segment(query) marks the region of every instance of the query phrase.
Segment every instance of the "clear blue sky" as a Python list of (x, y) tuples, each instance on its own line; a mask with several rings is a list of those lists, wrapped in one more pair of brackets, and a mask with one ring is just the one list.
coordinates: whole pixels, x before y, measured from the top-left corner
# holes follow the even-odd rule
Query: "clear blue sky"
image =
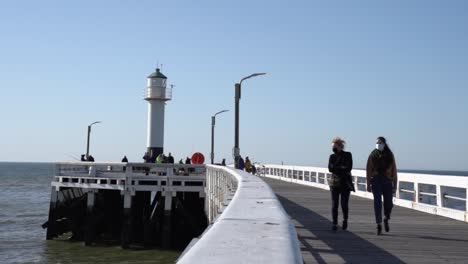
[(378, 135), (386, 136), (394, 151), (400, 168), (468, 170), (468, 99), (468, 1), (265, 1), (3, 1), (0, 6), (0, 161), (45, 161), (68, 160), (85, 152), (87, 124), (97, 120), (105, 121), (93, 128), (91, 152), (98, 161), (119, 161), (125, 153), (131, 161), (140, 161), (146, 147), (146, 102), (142, 99), (147, 75), (153, 71), (157, 61), (163, 64), (163, 72), (175, 86), (174, 97), (166, 106), (165, 150), (173, 152), (177, 160), (199, 150), (209, 157), (210, 139), (210, 116), (216, 111), (227, 108), (232, 111), (219, 117), (216, 129), (217, 157), (230, 160), (234, 136), (234, 83), (252, 72), (268, 72), (266, 76), (244, 82), (241, 106), (241, 152), (259, 162), (266, 162), (318, 166), (326, 166), (332, 137), (343, 136), (348, 142), (348, 150), (353, 152), (356, 167), (363, 167)]

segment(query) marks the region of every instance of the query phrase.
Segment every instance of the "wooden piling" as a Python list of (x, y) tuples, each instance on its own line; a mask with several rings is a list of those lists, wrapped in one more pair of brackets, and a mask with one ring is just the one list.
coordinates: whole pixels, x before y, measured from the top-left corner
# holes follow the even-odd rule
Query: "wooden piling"
[(171, 191), (165, 191), (164, 202), (163, 224), (161, 232), (162, 247), (166, 249), (170, 248), (171, 244), (171, 240), (172, 210), (172, 198), (173, 192)]
[(124, 197), (124, 204), (123, 202), (124, 207), (123, 210), (121, 238), (121, 247), (125, 249), (125, 248), (129, 248), (129, 246), (132, 241), (133, 236), (132, 223), (132, 197), (131, 193), (125, 192)]
[(57, 205), (58, 193), (56, 189), (56, 187), (52, 187), (51, 190), (51, 196), (49, 210), (49, 214), (48, 218), (47, 227), (46, 239), (48, 240), (52, 240), (56, 234), (55, 222), (56, 220), (56, 209)]
[(85, 235), (84, 237), (85, 241), (85, 245), (88, 246), (92, 245), (95, 241), (96, 235), (96, 218), (94, 206), (95, 206), (96, 195), (95, 190), (89, 190), (87, 193), (87, 203), (85, 227)]

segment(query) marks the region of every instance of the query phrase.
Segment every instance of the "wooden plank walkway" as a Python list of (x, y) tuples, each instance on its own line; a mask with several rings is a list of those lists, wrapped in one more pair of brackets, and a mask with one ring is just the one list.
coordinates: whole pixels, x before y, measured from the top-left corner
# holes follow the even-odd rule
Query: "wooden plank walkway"
[[(373, 200), (351, 196), (350, 201), (349, 231), (340, 230), (336, 233), (331, 231), (331, 199), (329, 191), (302, 185), (267, 178), (263, 178), (273, 189), (287, 212), (291, 217), (297, 230), (305, 263), (464, 263), (468, 263), (468, 224), (463, 222), (424, 213), (400, 207), (394, 207), (390, 224), (390, 233), (385, 233), (381, 236), (377, 236), (373, 210)], [(339, 212), (339, 224), (342, 220), (340, 211)]]

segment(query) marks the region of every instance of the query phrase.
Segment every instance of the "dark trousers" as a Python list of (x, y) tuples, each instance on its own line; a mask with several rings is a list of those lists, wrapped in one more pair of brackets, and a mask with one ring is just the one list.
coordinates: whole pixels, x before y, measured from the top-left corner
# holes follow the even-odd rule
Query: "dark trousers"
[(374, 207), (376, 223), (381, 225), (382, 221), (382, 195), (384, 202), (384, 214), (387, 219), (390, 219), (391, 213), (393, 206), (393, 185), (392, 181), (385, 176), (374, 176), (371, 182), (372, 186), (372, 191), (374, 198)]
[(338, 208), (340, 201), (340, 195), (341, 197), (341, 206), (343, 214), (343, 219), (346, 220), (348, 219), (349, 209), (348, 203), (349, 205), (350, 190), (342, 189), (343, 188), (330, 187), (332, 199), (332, 212), (333, 224), (337, 226), (338, 220)]

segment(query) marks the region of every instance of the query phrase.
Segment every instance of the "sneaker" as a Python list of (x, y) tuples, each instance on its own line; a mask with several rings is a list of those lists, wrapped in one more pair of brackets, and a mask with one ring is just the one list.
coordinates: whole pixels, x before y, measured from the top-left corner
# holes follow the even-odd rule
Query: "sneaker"
[(377, 235), (381, 235), (382, 233), (382, 226), (383, 225), (379, 224), (377, 226)]
[(389, 232), (390, 230), (389, 223), (389, 219), (385, 218), (384, 221), (384, 227), (386, 232)]
[(342, 224), (342, 230), (347, 230), (348, 225), (347, 220), (344, 220)]
[(337, 225), (333, 225), (332, 227), (332, 231), (337, 231), (338, 227), (337, 229)]

